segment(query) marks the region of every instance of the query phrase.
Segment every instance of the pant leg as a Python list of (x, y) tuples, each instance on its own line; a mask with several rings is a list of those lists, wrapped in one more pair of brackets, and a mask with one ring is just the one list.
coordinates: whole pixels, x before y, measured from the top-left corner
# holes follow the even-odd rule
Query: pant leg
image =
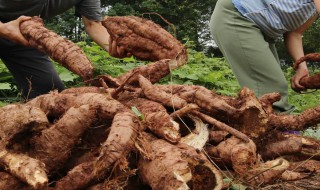
[(230, 0), (218, 0), (210, 21), (210, 28), (213, 38), (224, 55), (239, 83), (241, 87), (247, 87), (255, 92), (258, 98), (267, 93), (275, 92), (279, 92), (282, 97), (280, 101), (273, 104), (276, 111), (284, 112), (286, 111), (291, 112), (295, 107), (289, 104), (288, 103), (288, 83), (281, 69), (278, 56), (276, 52), (274, 44), (268, 42), (257, 25), (240, 14), (236, 9)]
[(47, 93), (52, 90), (57, 90), (61, 91), (65, 88), (63, 83), (59, 77), (55, 69), (51, 60), (44, 54), (33, 48), (29, 48), (16, 44), (5, 39), (0, 39), (0, 57), (7, 67), (12, 74), (19, 88), (22, 92), (23, 97), (27, 99), (31, 99), (39, 95)]

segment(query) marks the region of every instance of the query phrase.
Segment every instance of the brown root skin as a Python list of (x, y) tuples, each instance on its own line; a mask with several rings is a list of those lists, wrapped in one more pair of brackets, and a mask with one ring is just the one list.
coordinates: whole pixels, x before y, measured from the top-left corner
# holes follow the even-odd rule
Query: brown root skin
[(152, 83), (144, 77), (141, 74), (139, 77), (139, 82), (140, 86), (142, 89), (145, 96), (149, 99), (163, 104), (163, 105), (177, 109), (183, 108), (183, 107), (187, 105), (187, 101), (175, 95), (170, 94), (163, 91), (158, 88), (157, 87), (156, 85), (152, 85)]
[(178, 119), (176, 118), (182, 117), (195, 111), (199, 111), (200, 109), (198, 105), (194, 104), (187, 104), (186, 106), (176, 111), (175, 111), (169, 115), (174, 119)]
[(129, 107), (135, 107), (140, 111), (144, 118), (142, 123), (148, 127), (152, 132), (158, 136), (167, 140), (172, 143), (178, 143), (181, 138), (181, 136), (179, 132), (179, 125), (171, 118), (167, 112), (167, 110), (160, 104), (156, 102), (145, 99), (139, 98), (137, 99), (133, 99), (125, 104)]
[(305, 61), (311, 61), (315, 62), (320, 61), (320, 53), (310, 53), (304, 56), (299, 59), (294, 63), (293, 68), (296, 69), (298, 68), (299, 64)]
[(220, 159), (225, 163), (229, 165), (231, 165), (235, 172), (239, 174), (239, 175), (243, 175), (251, 169), (256, 164), (257, 160), (256, 146), (255, 145), (251, 140), (247, 143), (244, 142), (237, 138), (233, 137), (230, 138), (220, 143), (218, 146), (214, 147), (208, 149), (208, 153), (212, 158), (216, 159)]
[(94, 169), (94, 161), (89, 161), (91, 162), (86, 162), (79, 165), (75, 167), (67, 173), (67, 175), (62, 178), (58, 181), (57, 182), (55, 186), (55, 190), (77, 190), (88, 186), (90, 182), (95, 180), (96, 176), (95, 176), (93, 171)]
[(293, 171), (286, 170), (286, 171), (282, 173), (281, 178), (282, 180), (289, 181), (293, 181), (302, 179), (307, 177), (309, 175), (307, 174), (301, 173)]
[(62, 118), (57, 121), (53, 126), (46, 130), (42, 131), (41, 135), (37, 136), (32, 139), (33, 150), (30, 154), (34, 157), (40, 160), (45, 163), (47, 171), (56, 171), (62, 168), (70, 155), (71, 150), (73, 147), (79, 140), (82, 135), (92, 124), (96, 118), (95, 114), (96, 110), (92, 109), (89, 105), (84, 105), (77, 108), (71, 108), (64, 114)]
[(315, 190), (319, 189), (320, 185), (320, 183), (319, 176), (315, 175), (313, 176), (308, 176), (305, 178), (299, 180), (289, 181), (285, 181), (280, 179), (278, 183), (270, 184), (262, 188), (264, 190), (286, 190)]
[(273, 160), (267, 161), (267, 162), (256, 165), (255, 168), (252, 169), (247, 172), (247, 176), (243, 179), (251, 185), (257, 186), (258, 185), (272, 184), (275, 180), (280, 178), (282, 174), (286, 171), (289, 166), (289, 162), (286, 160), (282, 158), (277, 158), (279, 159)]
[(196, 116), (218, 128), (227, 132), (244, 141), (245, 142), (249, 142), (250, 140), (248, 136), (241, 132), (236, 129), (233, 128), (227, 125), (226, 124), (219, 121), (212, 117), (206, 115), (200, 112), (196, 111), (195, 111), (191, 114)]
[[(187, 101), (181, 98), (175, 94), (170, 94), (162, 90), (155, 85), (153, 85), (146, 79), (142, 76), (141, 75), (139, 79), (140, 85), (146, 97), (150, 99), (155, 101), (160, 102), (167, 106), (172, 107), (175, 109), (181, 109), (187, 106), (188, 106)], [(194, 110), (193, 110), (191, 114), (192, 114), (199, 117), (207, 122), (216, 126), (220, 129), (224, 130), (247, 142), (249, 142), (249, 140), (248, 136), (237, 130), (217, 120), (198, 111)], [(154, 89), (155, 88), (158, 90), (154, 91)]]
[(68, 109), (72, 107), (76, 107), (87, 104), (96, 109), (97, 111), (98, 118), (102, 120), (108, 119), (112, 119), (117, 112), (127, 110), (129, 109), (116, 100), (113, 99), (109, 96), (105, 94), (93, 93), (85, 93), (77, 95), (78, 94), (61, 94), (54, 92), (56, 93), (47, 94), (39, 96), (28, 102), (27, 105), (35, 106), (41, 108), (49, 116), (57, 118), (61, 117)]
[(72, 88), (66, 89), (60, 92), (60, 93), (65, 94), (75, 94), (79, 95), (85, 93), (108, 93), (108, 92), (105, 88), (101, 87), (91, 86), (83, 86), (85, 87)]
[(268, 119), (268, 115), (255, 95), (253, 91), (249, 89), (244, 87), (245, 88), (242, 88), (238, 96), (239, 102), (241, 102), (239, 110), (240, 110), (241, 115), (237, 121), (237, 124), (235, 124), (236, 128), (240, 131), (252, 138), (258, 138), (263, 135), (269, 130)]
[(127, 156), (129, 152), (133, 150), (136, 137), (141, 129), (140, 123), (133, 113), (129, 112), (118, 112), (114, 117), (113, 121), (109, 135), (106, 141), (102, 144), (99, 156), (94, 161), (81, 164), (69, 171), (67, 175), (57, 182), (56, 187), (57, 190), (76, 190), (84, 188), (90, 185), (94, 181), (104, 177), (105, 174), (116, 161), (121, 158)]
[(198, 105), (199, 107), (212, 115), (213, 115), (220, 120), (230, 120), (237, 119), (239, 116), (239, 111), (233, 106), (229, 104), (225, 98), (221, 96), (216, 94), (216, 93), (201, 86), (193, 85), (158, 85), (158, 88), (170, 94), (172, 94), (176, 95), (185, 100), (189, 103), (193, 103)]
[(302, 139), (299, 137), (295, 136), (287, 137), (283, 134), (278, 132), (279, 133), (270, 133), (270, 136), (265, 137), (266, 140), (262, 142), (258, 143), (258, 146), (259, 152), (263, 159), (273, 159), (282, 156), (289, 155), (293, 155), (302, 151), (302, 145), (303, 147)]
[(93, 66), (92, 64), (80, 47), (79, 47), (71, 41), (65, 39), (52, 31), (48, 30), (44, 25), (42, 19), (38, 17), (32, 17), (32, 19), (24, 21), (20, 25), (20, 30), (22, 34), (29, 42), (30, 46), (35, 48), (48, 54), (51, 58), (59, 63), (74, 73), (86, 80), (91, 78), (93, 74)]
[(155, 190), (187, 189), (191, 188), (196, 190), (205, 189), (222, 189), (222, 177), (219, 171), (212, 166), (203, 155), (198, 153), (194, 148), (184, 144), (179, 144), (175, 146), (160, 139), (150, 142), (154, 154), (154, 158), (151, 160), (140, 159), (138, 167), (140, 176), (143, 181), (151, 186)]
[(119, 112), (114, 117), (109, 135), (106, 141), (102, 145), (99, 156), (94, 166), (94, 172), (96, 176), (100, 176), (104, 175), (106, 170), (116, 161), (121, 158), (127, 156), (127, 154), (135, 149), (135, 140), (142, 128), (138, 119), (132, 112)]
[(45, 171), (45, 167), (44, 163), (40, 162), (40, 161), (23, 154), (21, 154), (11, 153), (5, 150), (1, 150), (0, 153), (0, 164), (6, 167), (6, 170), (19, 179), (24, 182), (31, 186), (32, 188), (36, 189), (47, 186), (48, 182), (48, 178), (46, 173)]
[(320, 173), (320, 161), (316, 160), (303, 160), (305, 161), (295, 162), (290, 162), (289, 170), (304, 173), (311, 173), (313, 172)]
[(308, 109), (304, 111), (298, 115), (286, 115), (270, 114), (269, 117), (269, 125), (278, 129), (279, 130), (303, 130), (313, 125), (320, 123), (320, 106), (316, 106), (318, 107)]
[(133, 188), (138, 190), (139, 189), (138, 184), (131, 184), (136, 187), (132, 187), (129, 183), (130, 177), (135, 176), (136, 176), (137, 170), (138, 169), (130, 169), (128, 166), (128, 162), (126, 158), (120, 158), (114, 165), (111, 172), (110, 173), (106, 179), (101, 183), (99, 183), (86, 189), (87, 190), (93, 190), (112, 189), (131, 189)]
[[(116, 78), (120, 83), (124, 83), (125, 80), (127, 85), (128, 84), (133, 84), (133, 85), (137, 84), (139, 79), (139, 75), (141, 75), (148, 79), (151, 83), (155, 83), (159, 81), (164, 77), (170, 74), (170, 62), (172, 62), (172, 60), (168, 59), (163, 59), (165, 60), (161, 60), (138, 67), (135, 68), (122, 75), (121, 75)], [(127, 79), (130, 77), (129, 81)]]
[(0, 189), (3, 190), (27, 190), (26, 187), (26, 185), (20, 181), (20, 180), (13, 176), (8, 173), (4, 172), (0, 172)]
[(26, 105), (37, 107), (47, 114), (48, 117), (51, 117), (58, 118), (65, 113), (65, 111), (72, 107), (73, 100), (78, 96), (74, 94), (59, 94), (58, 92), (54, 91), (54, 92), (47, 94), (41, 95), (33, 99), (26, 103)]
[(261, 104), (266, 112), (267, 113), (269, 114), (274, 113), (273, 106), (272, 108), (273, 103), (278, 102), (276, 101), (280, 101), (281, 97), (280, 93), (268, 93), (270, 94), (266, 94), (262, 96), (259, 100), (260, 100)]
[(319, 89), (320, 87), (320, 73), (316, 74), (317, 75), (302, 78), (299, 82), (301, 85), (307, 89)]
[[(319, 73), (313, 76), (310, 76), (302, 78), (299, 82), (299, 83), (307, 89), (319, 89), (320, 87), (320, 75)], [(294, 63), (293, 68), (296, 70), (300, 64), (301, 63), (305, 61), (317, 62), (320, 61), (320, 53), (311, 53), (304, 56), (299, 59)]]
[(130, 53), (139, 59), (143, 60), (152, 61), (156, 61), (164, 59), (176, 59), (182, 62), (186, 62), (188, 58), (186, 48), (176, 39), (159, 25), (154, 23), (153, 21), (133, 16), (109, 16), (105, 17), (102, 23), (107, 29), (109, 33), (112, 37), (117, 43), (119, 45), (124, 47), (126, 51)]
[(22, 104), (11, 104), (0, 108), (0, 116), (1, 120), (0, 131), (0, 141), (4, 146), (12, 144), (15, 138), (20, 134), (24, 132), (29, 131), (37, 133), (46, 128), (50, 124), (44, 112), (39, 108)]
[(210, 131), (209, 134), (209, 142), (213, 144), (217, 144), (221, 142), (226, 139), (229, 134), (228, 132), (224, 131)]

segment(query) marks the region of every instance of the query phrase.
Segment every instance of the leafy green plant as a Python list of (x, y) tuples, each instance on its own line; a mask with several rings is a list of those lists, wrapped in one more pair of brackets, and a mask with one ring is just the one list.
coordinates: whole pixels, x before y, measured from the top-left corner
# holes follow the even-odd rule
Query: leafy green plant
[(210, 58), (205, 56), (203, 52), (197, 52), (189, 49), (189, 60), (187, 64), (173, 71), (172, 71), (171, 75), (165, 78), (160, 82), (165, 83), (192, 84), (205, 86), (206, 88), (211, 89), (219, 93), (226, 95), (235, 96), (238, 92), (240, 88), (239, 85), (225, 60), (220, 58)]

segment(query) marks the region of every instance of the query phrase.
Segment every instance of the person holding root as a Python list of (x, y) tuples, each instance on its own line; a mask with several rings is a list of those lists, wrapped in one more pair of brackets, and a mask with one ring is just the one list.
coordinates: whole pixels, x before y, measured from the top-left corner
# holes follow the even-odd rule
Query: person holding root
[(0, 0), (0, 57), (9, 70), (12, 74), (24, 98), (30, 99), (55, 89), (60, 91), (64, 89), (65, 87), (54, 68), (53, 63), (47, 55), (35, 49), (28, 46), (28, 41), (21, 35), (19, 27), (20, 23), (29, 19), (33, 16), (39, 16), (42, 18), (50, 18), (66, 11), (75, 6), (76, 15), (81, 17), (86, 29), (86, 31), (93, 40), (95, 42), (104, 49), (109, 52), (110, 55), (119, 58), (127, 56), (125, 51), (122, 47), (118, 47), (115, 41), (111, 39), (109, 34), (106, 29), (101, 23), (102, 17), (101, 13), (100, 0), (30, 0), (26, 1), (6, 0)]
[[(218, 0), (210, 21), (210, 28), (213, 38), (229, 64), (241, 87), (245, 86), (253, 90), (258, 97), (270, 92), (280, 92), (282, 99), (273, 105), (275, 111), (283, 113), (290, 113), (294, 110), (294, 106), (288, 103), (288, 84), (279, 64), (279, 60), (275, 46), (275, 41), (279, 38), (283, 36), (287, 50), (295, 62), (304, 55), (302, 40), (302, 34), (317, 18), (320, 11), (320, 0)], [(300, 79), (309, 75), (306, 62), (300, 64), (295, 74), (291, 79), (291, 86), (297, 93), (306, 89), (299, 83)]]

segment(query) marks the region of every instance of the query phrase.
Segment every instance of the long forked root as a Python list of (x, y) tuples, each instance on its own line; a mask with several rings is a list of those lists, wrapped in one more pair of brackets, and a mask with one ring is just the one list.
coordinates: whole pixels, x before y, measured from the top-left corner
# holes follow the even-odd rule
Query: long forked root
[(320, 106), (316, 106), (318, 107), (308, 109), (304, 111), (298, 115), (290, 115), (270, 114), (269, 117), (269, 125), (270, 125), (281, 130), (303, 130), (307, 128), (320, 122)]
[[(145, 95), (148, 98), (152, 100), (157, 102), (161, 102), (166, 106), (172, 107), (178, 109), (184, 108), (188, 104), (186, 100), (174, 94), (170, 94), (162, 90), (156, 86), (151, 84), (146, 78), (140, 75), (139, 78), (139, 82), (142, 89)], [(243, 140), (248, 142), (250, 140), (249, 139), (246, 135), (241, 132), (237, 131), (236, 129), (232, 128), (225, 124), (198, 111), (195, 110), (190, 113), (199, 117), (207, 122), (211, 124), (213, 124), (219, 128), (227, 131)]]

